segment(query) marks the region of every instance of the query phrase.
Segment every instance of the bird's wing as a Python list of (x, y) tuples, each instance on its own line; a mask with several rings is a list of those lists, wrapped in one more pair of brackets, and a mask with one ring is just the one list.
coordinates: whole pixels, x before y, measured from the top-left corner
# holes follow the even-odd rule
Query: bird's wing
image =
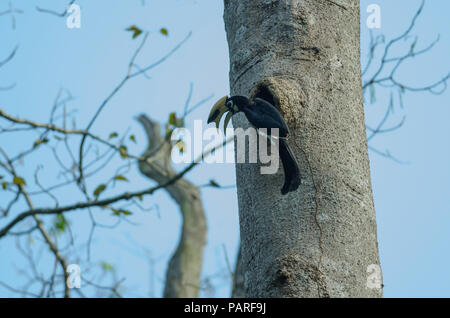
[(259, 98), (254, 98), (254, 104), (249, 107), (244, 108), (243, 111), (251, 124), (257, 128), (279, 128), (279, 137), (285, 137), (289, 134), (289, 130), (287, 125), (282, 116), (279, 112), (273, 105), (268, 102), (264, 100)]

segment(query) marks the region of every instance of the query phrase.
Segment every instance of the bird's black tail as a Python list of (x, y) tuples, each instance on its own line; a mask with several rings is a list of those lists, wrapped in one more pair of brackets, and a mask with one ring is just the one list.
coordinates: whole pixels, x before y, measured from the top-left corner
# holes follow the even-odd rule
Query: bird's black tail
[(279, 152), (283, 167), (284, 170), (285, 180), (281, 193), (284, 195), (291, 191), (295, 191), (299, 186), (301, 182), (301, 177), (298, 165), (295, 157), (289, 145), (285, 139), (279, 138)]

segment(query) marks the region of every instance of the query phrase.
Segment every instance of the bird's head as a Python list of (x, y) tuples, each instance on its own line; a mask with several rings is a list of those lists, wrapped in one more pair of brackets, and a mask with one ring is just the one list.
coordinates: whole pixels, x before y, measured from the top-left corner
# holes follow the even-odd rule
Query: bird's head
[(219, 128), (219, 124), (221, 119), (225, 112), (228, 112), (225, 119), (224, 124), (224, 130), (226, 131), (227, 126), (230, 120), (233, 115), (239, 112), (249, 104), (248, 98), (241, 96), (231, 96), (233, 97), (224, 96), (215, 103), (210, 112), (207, 123), (215, 122), (217, 128)]

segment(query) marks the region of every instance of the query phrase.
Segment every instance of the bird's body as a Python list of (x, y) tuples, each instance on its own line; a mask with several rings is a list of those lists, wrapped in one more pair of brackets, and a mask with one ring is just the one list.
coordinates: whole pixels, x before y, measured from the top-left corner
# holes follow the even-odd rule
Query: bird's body
[(267, 128), (268, 138), (272, 138), (271, 133), (271, 129), (278, 128), (279, 144), (279, 153), (283, 166), (285, 177), (285, 181), (281, 192), (283, 195), (289, 192), (297, 190), (301, 182), (301, 178), (299, 168), (295, 157), (287, 141), (289, 134), (289, 130), (287, 125), (279, 111), (270, 103), (260, 98), (256, 98), (252, 101), (243, 96), (234, 96), (227, 98), (223, 98), (216, 103), (212, 110), (208, 119), (208, 123), (215, 121), (217, 128), (223, 114), (227, 111), (229, 111), (225, 120), (225, 129), (232, 115), (242, 111), (251, 125), (257, 129)]
[(248, 120), (255, 128), (267, 128), (269, 134), (270, 133), (269, 129), (274, 128), (279, 128), (279, 137), (285, 138), (289, 135), (289, 131), (288, 127), (286, 123), (279, 112), (273, 105), (268, 102), (264, 100), (259, 98), (255, 98), (254, 102), (248, 104), (250, 105), (242, 109)]

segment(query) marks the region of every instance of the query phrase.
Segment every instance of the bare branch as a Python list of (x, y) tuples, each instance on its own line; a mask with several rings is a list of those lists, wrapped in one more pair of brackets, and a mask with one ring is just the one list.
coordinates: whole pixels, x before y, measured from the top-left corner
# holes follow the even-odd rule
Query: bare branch
[(381, 156), (391, 160), (397, 163), (402, 164), (409, 164), (409, 162), (403, 161), (393, 156), (389, 151), (389, 150), (384, 151), (384, 152), (369, 145), (368, 148), (368, 149)]
[[(402, 95), (405, 91), (414, 92), (428, 91), (433, 94), (441, 94), (447, 89), (447, 83), (450, 78), (450, 72), (437, 81), (427, 85), (415, 87), (405, 84), (396, 79), (396, 75), (401, 66), (406, 61), (429, 51), (437, 44), (440, 38), (439, 36), (427, 46), (417, 51), (416, 46), (418, 40), (416, 36), (405, 54), (393, 57), (389, 57), (390, 50), (393, 45), (403, 39), (407, 39), (423, 9), (425, 1), (423, 1), (416, 12), (409, 25), (403, 33), (397, 37), (389, 41), (386, 45), (379, 65), (373, 75), (363, 82), (363, 94), (369, 87), (371, 98), (374, 94), (374, 86), (378, 85), (385, 88), (394, 88), (398, 89), (399, 101), (401, 107), (403, 107), (403, 102)], [(390, 128), (382, 129), (387, 122), (393, 108), (392, 92), (391, 97), (390, 105), (387, 109), (385, 115), (377, 126), (377, 128), (372, 128), (366, 125), (367, 130), (371, 132), (368, 141), (374, 138), (377, 134), (389, 132), (393, 131), (401, 127), (405, 121), (405, 117), (397, 124)], [(379, 36), (374, 40), (372, 32), (370, 32), (369, 59), (362, 73), (363, 75), (367, 73), (375, 58), (375, 49), (384, 42), (384, 36)], [(390, 154), (375, 149), (371, 149), (376, 153), (391, 158)], [(387, 66), (393, 64), (387, 76), (385, 75)], [(436, 89), (442, 86), (438, 91)]]
[[(36, 223), (37, 227), (44, 239), (46, 243), (60, 264), (65, 278), (66, 282), (68, 278), (68, 274), (66, 270), (67, 266), (67, 263), (65, 259), (60, 253), (55, 243), (51, 240), (50, 236), (46, 230), (41, 219), (34, 213), (32, 216)], [(17, 186), (20, 192), (23, 196), (29, 208), (32, 210), (35, 208), (28, 194), (25, 189), (23, 184), (18, 184)], [(6, 153), (2, 150), (2, 152), (6, 159), (10, 167), (10, 172), (12, 173), (13, 177), (17, 178), (18, 177), (10, 159), (8, 157)], [(65, 288), (64, 296), (67, 298), (70, 297), (70, 292), (67, 284), (64, 284)]]
[(10, 54), (5, 60), (1, 61), (0, 62), (0, 67), (2, 67), (6, 64), (13, 59), (18, 49), (18, 46), (16, 46)]
[(75, 204), (53, 208), (39, 208), (33, 209), (23, 212), (16, 216), (13, 220), (0, 230), (0, 238), (6, 235), (10, 229), (23, 220), (30, 216), (37, 215), (50, 215), (55, 214), (93, 207), (102, 207), (124, 200), (130, 200), (134, 198), (152, 194), (158, 190), (166, 187), (176, 182), (200, 163), (204, 157), (221, 148), (234, 139), (231, 137), (221, 144), (206, 151), (180, 172), (165, 182), (144, 190), (133, 192), (127, 192), (107, 199), (90, 201), (88, 202), (80, 202)]
[[(62, 128), (52, 124), (47, 124), (39, 123), (34, 121), (23, 119), (18, 118), (10, 115), (1, 109), (0, 110), (0, 117), (1, 117), (10, 121), (17, 124), (22, 124), (30, 126), (34, 128), (39, 128), (48, 130), (60, 133), (66, 135), (80, 135), (84, 137), (89, 137), (113, 149), (118, 152), (122, 152), (121, 151), (120, 147), (113, 144), (91, 133), (87, 130), (73, 129), (68, 129)], [(138, 156), (133, 155), (127, 153), (127, 157), (139, 160), (144, 158)], [(22, 156), (28, 152), (24, 152), (24, 153), (17, 157)], [(11, 161), (15, 161), (16, 157)], [(31, 148), (34, 149), (35, 147)]]
[[(85, 130), (88, 132), (102, 111), (109, 102), (117, 93), (128, 81), (130, 79), (146, 73), (149, 70), (157, 66), (166, 60), (178, 50), (187, 40), (191, 35), (191, 31), (185, 39), (184, 39), (177, 45), (166, 55), (156, 62), (133, 73), (132, 74), (130, 70), (132, 65), (134, 65), (134, 62), (147, 39), (147, 33), (146, 35), (132, 57), (129, 65), (129, 69), (127, 74), (122, 80), (113, 90), (101, 104), (94, 115), (91, 119), (87, 126)], [(79, 149), (79, 177), (78, 181), (81, 182), (83, 179), (83, 149), (86, 139), (86, 134), (82, 138)]]
[(46, 13), (60, 17), (64, 17), (66, 16), (68, 12), (68, 8), (73, 4), (74, 4), (76, 0), (71, 0), (67, 6), (67, 7), (63, 12), (59, 13), (53, 10), (42, 8), (36, 6), (36, 10), (39, 12), (44, 13)]
[(11, 1), (8, 2), (9, 9), (5, 11), (0, 12), (0, 16), (7, 15), (11, 15), (12, 27), (14, 30), (16, 27), (16, 20), (15, 15), (16, 13), (21, 14), (23, 13), (23, 11), (19, 9), (14, 8)]

